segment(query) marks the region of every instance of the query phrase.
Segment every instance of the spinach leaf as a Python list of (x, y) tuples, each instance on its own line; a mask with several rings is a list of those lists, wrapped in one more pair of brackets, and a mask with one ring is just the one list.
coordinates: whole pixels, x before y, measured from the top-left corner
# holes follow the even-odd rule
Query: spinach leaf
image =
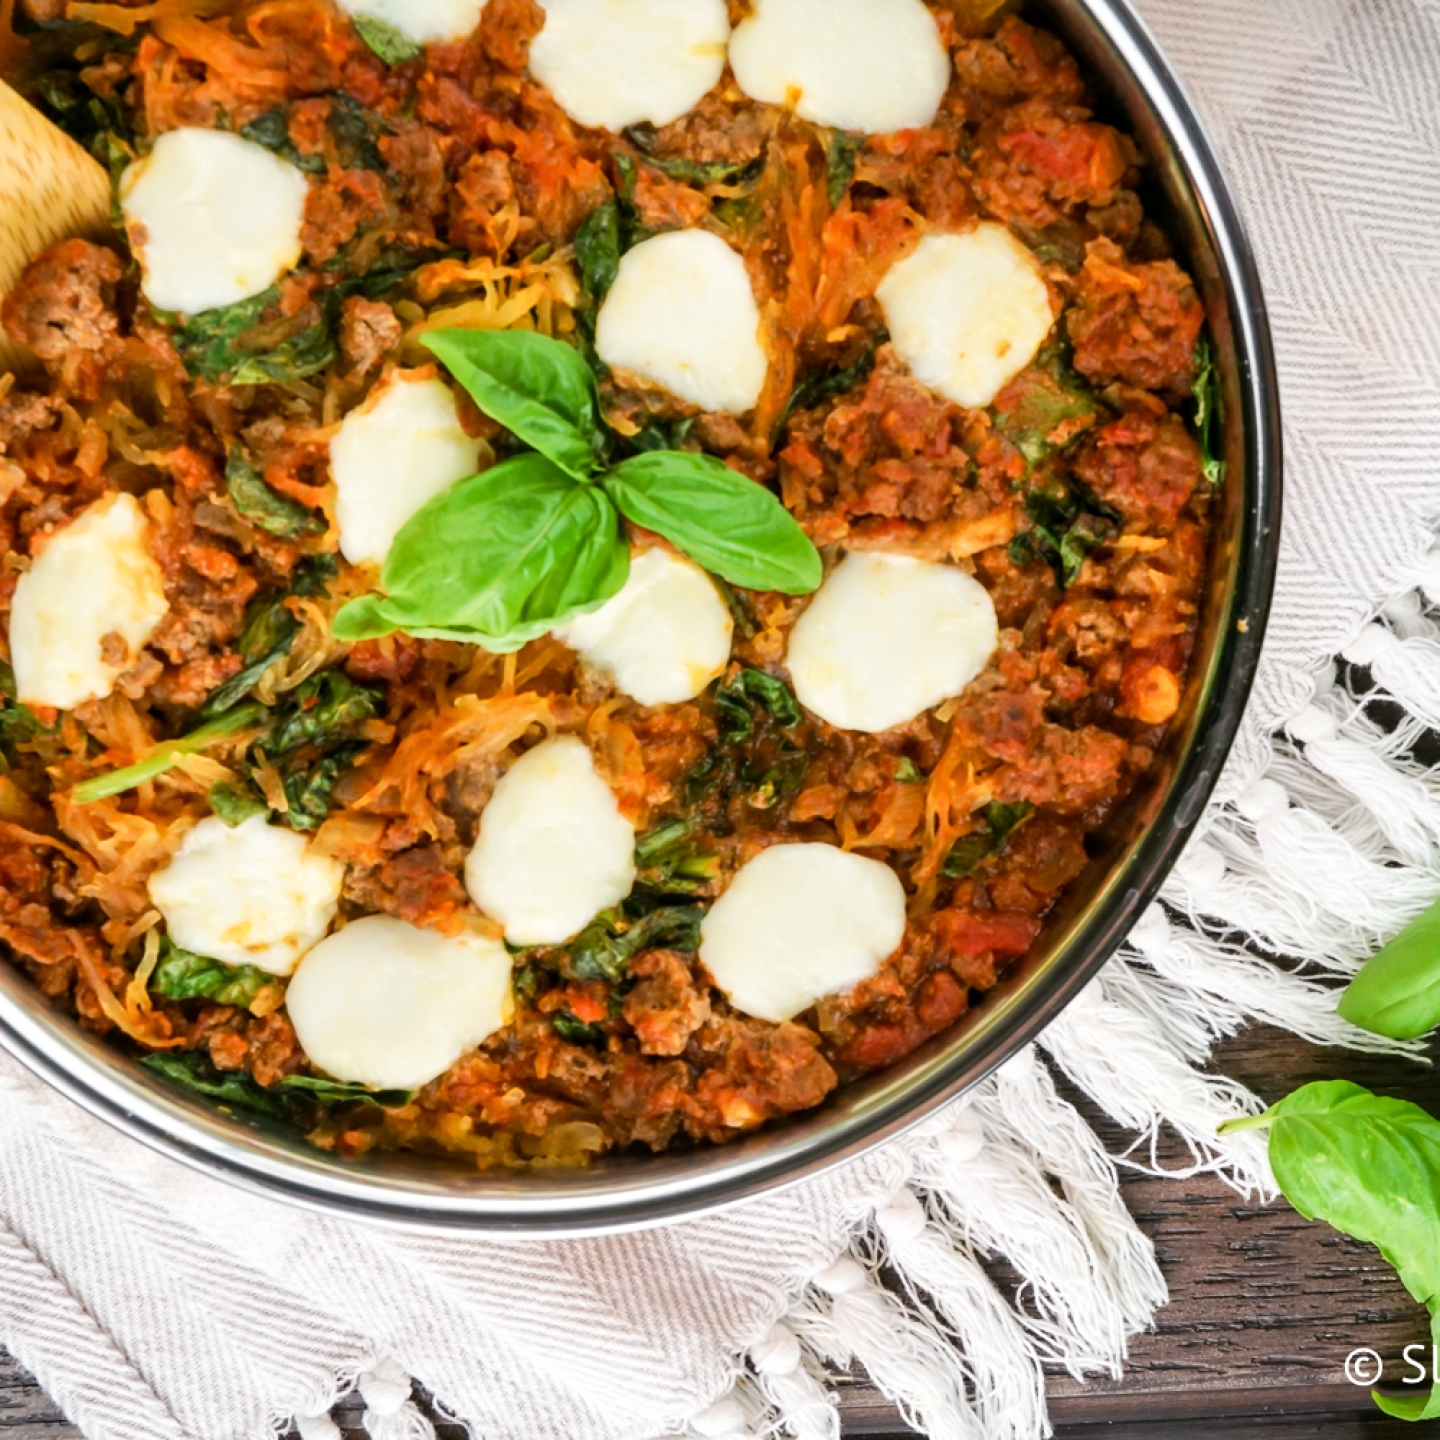
[(289, 132), (287, 107), (276, 107), (240, 128), (242, 137), (269, 150), (307, 173), (325, 173), (328, 167), (323, 156), (318, 154), (302, 154), (294, 144)]
[(669, 177), (694, 186), (742, 184), (757, 178), (764, 165), (764, 153), (742, 161), (700, 162), (681, 157), (665, 157), (656, 153), (658, 146), (658, 132), (652, 124), (643, 122), (625, 129), (624, 136), (641, 154), (647, 164)]
[(85, 804), (126, 792), (172, 769), (184, 755), (201, 753), (216, 741), (260, 722), (267, 712), (258, 704), (247, 704), (238, 707), (177, 739), (166, 743), (148, 758), (131, 766), (94, 777), (75, 787), (71, 794), (76, 803)]
[(689, 952), (698, 951), (700, 927), (705, 911), (697, 906), (661, 906), (634, 920), (628, 920), (618, 911), (601, 912), (567, 947), (568, 961), (565, 967), (569, 978), (620, 981), (631, 960), (644, 951), (657, 948), (668, 948)]
[(864, 353), (850, 365), (842, 368), (810, 371), (796, 384), (772, 432), (772, 445), (777, 444), (792, 416), (797, 412), (814, 407), (824, 400), (847, 393), (867, 380), (874, 368), (878, 348), (888, 342), (888, 332), (881, 331), (876, 335)]
[(337, 578), (340, 566), (334, 553), (318, 553), (304, 557), (297, 565), (290, 584), (290, 593), (307, 598), (323, 598), (329, 595), (329, 584)]
[(341, 90), (329, 95), (328, 132), (335, 144), (338, 157), (345, 168), (361, 168), (380, 172), (387, 169), (377, 143), (380, 137), (392, 133), (389, 127), (379, 115)]
[[(1440, 1122), (1412, 1103), (1376, 1095), (1347, 1081), (1325, 1081), (1305, 1085), (1259, 1116), (1234, 1120), (1221, 1127), (1221, 1134), (1252, 1128), (1269, 1128), (1268, 1154), (1275, 1177), (1290, 1204), (1307, 1219), (1319, 1218), (1359, 1240), (1375, 1244), (1412, 1296), (1430, 1309), (1433, 1341), (1440, 1345)], [(1440, 1417), (1440, 1385), (1429, 1393), (1395, 1398), (1372, 1392), (1376, 1404), (1387, 1413), (1410, 1421)]]
[(954, 844), (941, 865), (940, 876), (952, 880), (970, 877), (983, 861), (1001, 852), (1016, 829), (1032, 816), (1035, 807), (1028, 802), (1021, 801), (1011, 804), (993, 803), (986, 807), (985, 816), (987, 828), (963, 837)]
[(231, 1107), (278, 1119), (286, 1118), (287, 1110), (281, 1100), (257, 1084), (244, 1072), (220, 1072), (205, 1056), (192, 1052), (186, 1053), (164, 1052), (146, 1055), (138, 1062), (145, 1068), (161, 1076), (179, 1088), (190, 1091), (217, 1102), (221, 1108)]
[(596, 450), (604, 444), (599, 434), (598, 405), (594, 376), (578, 352), (569, 345), (532, 332), (451, 329), (429, 332), (420, 341), (444, 364), (485, 413), (575, 479), (588, 482), (597, 467)]
[(271, 730), (262, 743), (271, 757), (285, 754), (304, 744), (322, 745), (350, 737), (357, 727), (377, 715), (383, 700), (381, 692), (353, 681), (339, 669), (326, 669), (309, 677), (287, 695), (275, 711)]
[(1339, 1015), (1366, 1031), (1402, 1040), (1422, 1036), (1440, 1024), (1440, 901), (1436, 902), (1368, 961), (1349, 984), (1338, 1003)]
[(908, 756), (902, 756), (898, 762), (895, 773), (895, 780), (904, 783), (921, 783), (925, 781), (925, 776)]
[(281, 384), (308, 377), (323, 370), (338, 358), (338, 350), (331, 333), (331, 327), (323, 320), (293, 332), (272, 346), (244, 358), (227, 381), (234, 386), (244, 385)]
[(1202, 453), (1202, 470), (1208, 482), (1218, 487), (1225, 479), (1227, 466), (1219, 456), (1224, 414), (1222, 384), (1213, 340), (1208, 333), (1202, 333), (1195, 352), (1195, 378), (1192, 388), (1193, 413), (1192, 418), (1193, 431)]
[(230, 451), (226, 468), (227, 491), (238, 513), (266, 532), (281, 539), (297, 539), (322, 533), (327, 526), (315, 513), (291, 498), (272, 489), (264, 480), (260, 472), (248, 461), (240, 447), (236, 446)]
[(1068, 588), (1078, 577), (1085, 558), (1091, 550), (1113, 538), (1118, 532), (1120, 518), (1117, 512), (1078, 486), (1061, 481), (1045, 488), (1033, 487), (1026, 496), (1025, 509), (1032, 527), (1018, 535), (1010, 544), (1009, 553), (1012, 560), (1021, 565), (1043, 558), (1054, 567), (1061, 587)]
[(996, 411), (995, 428), (1018, 449), (1031, 470), (1094, 425), (1099, 418), (1101, 408), (1097, 398), (1073, 368), (1068, 347), (1056, 343), (1043, 350), (1032, 367), (1005, 393), (1009, 409)]
[(827, 150), (827, 199), (832, 210), (839, 206), (853, 181), (859, 155), (866, 143), (866, 136), (839, 130), (832, 130)]
[(172, 325), (171, 339), (180, 357), (191, 374), (210, 381), (219, 381), (235, 371), (254, 351), (247, 342), (269, 312), (277, 307), (280, 296), (279, 286), (273, 286), (249, 299), (182, 318), (165, 312), (157, 312), (160, 318)]
[(248, 695), (268, 669), (288, 652), (301, 628), (300, 621), (283, 605), (283, 598), (272, 595), (251, 603), (237, 648), (245, 663), (237, 673), (212, 692), (199, 712), (200, 719), (210, 719), (222, 714)]
[(457, 638), (505, 654), (573, 616), (598, 607), (621, 588), (629, 572), (629, 553), (613, 508), (597, 488), (577, 484), (541, 455), (522, 455), (442, 491), (402, 528), (382, 569), (383, 598), (365, 597), (342, 608), (334, 622), (335, 635), (345, 640), (362, 639), (401, 628), (412, 635)]
[(660, 897), (695, 894), (704, 889), (719, 873), (719, 857), (701, 851), (694, 842), (692, 822), (678, 819), (659, 827), (637, 841), (634, 855), (637, 868), (635, 892)]
[(599, 1024), (585, 1024), (567, 1012), (560, 1011), (551, 1015), (551, 1023), (557, 1035), (569, 1044), (599, 1049), (606, 1048), (606, 1034)]
[(769, 490), (707, 455), (667, 451), (638, 455), (619, 464), (600, 481), (620, 513), (635, 523), (656, 532), (704, 567), (735, 585), (752, 590), (804, 594), (817, 589), (823, 574), (819, 552), (791, 515)]
[(577, 232), (574, 244), (587, 310), (597, 308), (607, 295), (617, 276), (621, 255), (621, 243), (618, 205), (611, 200), (596, 208), (584, 221)]
[(763, 671), (745, 668), (717, 686), (715, 697), (723, 737), (729, 744), (747, 741), (755, 730), (756, 711), (766, 711), (782, 728), (794, 728), (803, 721), (803, 713), (793, 693), (784, 681)]
[(212, 811), (228, 826), (233, 828), (258, 815), (269, 813), (269, 807), (265, 802), (246, 790), (224, 782), (218, 782), (211, 786), (208, 796)]
[(330, 814), (334, 787), (343, 773), (366, 748), (362, 742), (350, 742), (336, 750), (309, 761), (289, 760), (281, 768), (281, 778), (287, 805), (286, 821), (296, 831), (311, 832), (319, 829)]
[(17, 745), (31, 741), (47, 730), (28, 707), (20, 703), (13, 668), (8, 662), (0, 660), (0, 695), (6, 703), (0, 710), (0, 752), (12, 767), (17, 761)]
[(369, 1102), (386, 1109), (401, 1108), (411, 1103), (414, 1091), (399, 1089), (372, 1090), (360, 1084), (341, 1082), (315, 1076), (292, 1074), (280, 1080), (276, 1088), (285, 1091), (303, 1091), (326, 1106), (359, 1102)]
[(233, 966), (208, 957), (201, 956), (177, 946), (167, 936), (162, 943), (162, 954), (150, 980), (149, 990), (172, 1000), (211, 999), (221, 1004), (249, 1008), (263, 989), (277, 983), (277, 977), (257, 967), (247, 965)]
[(423, 53), (423, 47), (383, 20), (363, 14), (355, 14), (350, 18), (361, 39), (387, 66), (395, 66), (416, 58)]

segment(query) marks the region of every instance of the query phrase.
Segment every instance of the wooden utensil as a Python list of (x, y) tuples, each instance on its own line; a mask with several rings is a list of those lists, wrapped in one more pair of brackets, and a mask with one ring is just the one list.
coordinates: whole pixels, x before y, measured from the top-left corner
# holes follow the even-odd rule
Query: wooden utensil
[[(48, 246), (70, 235), (102, 235), (108, 227), (111, 198), (111, 180), (100, 163), (43, 116), (4, 82), (0, 82), (0, 298), (7, 294), (27, 264)], [(35, 363), (27, 350), (0, 336), (0, 373)]]

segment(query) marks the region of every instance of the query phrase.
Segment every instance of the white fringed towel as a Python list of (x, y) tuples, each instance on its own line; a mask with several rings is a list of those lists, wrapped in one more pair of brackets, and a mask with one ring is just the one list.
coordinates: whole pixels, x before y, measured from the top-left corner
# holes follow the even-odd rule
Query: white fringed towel
[[(434, 1432), (409, 1399), (412, 1376), (484, 1440), (641, 1440), (654, 1435), (836, 1437), (827, 1368), (857, 1361), (935, 1440), (1033, 1440), (1047, 1432), (1041, 1362), (1057, 1361), (1075, 1375), (1120, 1373), (1129, 1335), (1146, 1326), (1167, 1293), (1150, 1245), (1123, 1208), (1112, 1160), (1053, 1083), (1053, 1065), (1137, 1135), (1128, 1163), (1148, 1163), (1152, 1138), (1167, 1124), (1189, 1142), (1193, 1168), (1216, 1170), (1242, 1191), (1269, 1191), (1262, 1141), (1251, 1133), (1217, 1141), (1217, 1121), (1259, 1103), (1239, 1085), (1202, 1070), (1213, 1041), (1257, 1017), (1323, 1043), (1388, 1048), (1334, 1015), (1335, 985), (1440, 890), (1440, 779), (1408, 758), (1415, 737), (1440, 722), (1440, 554), (1431, 551), (1440, 488), (1440, 0), (1140, 0), (1140, 7), (1194, 94), (1233, 176), (1258, 253), (1277, 340), (1285, 404), (1286, 516), (1279, 583), (1260, 679), (1222, 791), (1164, 893), (1121, 953), (1050, 1031), (971, 1095), (909, 1136), (819, 1180), (707, 1219), (610, 1239), (538, 1242), (438, 1239), (327, 1221), (229, 1190), (117, 1136), (0, 1057), (0, 1337), (92, 1440), (265, 1440), (293, 1420), (306, 1440), (336, 1440), (328, 1408), (358, 1387), (373, 1440), (417, 1440)], [(1399, 706), (1400, 728), (1383, 733), (1334, 674), (1341, 655)], [(1309, 963), (1292, 975), (1224, 942), (1238, 931)], [(980, 1263), (999, 1253), (1022, 1279), (1018, 1294), (1000, 1294)], [(909, 1294), (886, 1291), (873, 1278), (883, 1263)]]

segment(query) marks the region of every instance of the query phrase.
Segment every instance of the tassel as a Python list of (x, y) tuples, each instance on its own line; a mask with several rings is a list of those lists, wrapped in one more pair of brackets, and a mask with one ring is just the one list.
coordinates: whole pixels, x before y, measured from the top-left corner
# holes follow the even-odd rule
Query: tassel
[(343, 1434), (338, 1425), (327, 1412), (312, 1416), (297, 1416), (295, 1420), (295, 1428), (301, 1440), (343, 1440)]
[(1076, 1380), (1098, 1371), (1118, 1378), (1126, 1346), (1124, 1321), (1105, 1282), (1100, 1261), (1077, 1214), (1054, 1190), (1028, 1147), (1014, 1142), (1003, 1127), (991, 1127), (973, 1104), (954, 1115), (953, 1125), (916, 1153), (916, 1178), (933, 1202), (942, 1202), (946, 1216), (931, 1219), (955, 1248), (972, 1246), (988, 1255), (1003, 1255), (1022, 1278), (1016, 1301), (1020, 1322), (1042, 1358), (1061, 1362)]
[(877, 1387), (896, 1405), (909, 1425), (934, 1440), (987, 1440), (965, 1390), (967, 1371), (959, 1351), (919, 1315), (873, 1280), (865, 1268), (850, 1256), (844, 1256), (814, 1278), (813, 1286), (832, 1297), (828, 1310), (803, 1302), (786, 1317), (791, 1329), (843, 1367), (858, 1358)]
[[(1181, 1177), (1210, 1171), (1244, 1195), (1274, 1193), (1263, 1133), (1252, 1130), (1221, 1138), (1217, 1133), (1220, 1123), (1236, 1115), (1260, 1113), (1264, 1105), (1243, 1086), (1222, 1077), (1205, 1076), (1192, 1069), (1147, 1016), (1113, 999), (1104, 988), (1104, 970), (1041, 1035), (1040, 1042), (1062, 1070), (1112, 1118), (1139, 1136), (1121, 1162), (1152, 1173)], [(1191, 1153), (1192, 1163), (1175, 1172), (1162, 1168), (1156, 1149), (1161, 1128), (1167, 1123), (1182, 1137)], [(1135, 1148), (1149, 1144), (1148, 1165), (1129, 1159)]]
[(705, 1440), (753, 1440), (753, 1434), (748, 1427), (746, 1413), (739, 1399), (733, 1394), (721, 1398), (692, 1418), (690, 1422), (690, 1429)]
[(412, 1383), (407, 1373), (393, 1360), (381, 1359), (358, 1378), (357, 1387), (367, 1406), (363, 1416), (364, 1427), (373, 1440), (436, 1440), (433, 1425), (411, 1401)]
[(765, 1340), (750, 1348), (749, 1357), (762, 1393), (778, 1415), (780, 1424), (786, 1432), (800, 1440), (840, 1440), (840, 1419), (835, 1399), (805, 1367), (803, 1348), (796, 1334), (782, 1323), (777, 1323)]
[(1136, 1224), (1121, 1196), (1115, 1166), (1099, 1138), (1075, 1108), (1057, 1093), (1051, 1073), (1032, 1044), (1019, 1052), (996, 1073), (992, 1086), (979, 1089), (973, 1105), (985, 1120), (987, 1131), (1034, 1153), (1045, 1170), (1059, 1182), (1063, 1195), (1082, 1225), (1100, 1265), (1099, 1276), (1128, 1336), (1150, 1328), (1155, 1312), (1169, 1300), (1168, 1288), (1156, 1259), (1153, 1243)]
[(1407, 710), (1424, 720), (1431, 729), (1440, 729), (1440, 642), (1426, 636), (1404, 639), (1376, 622), (1364, 628), (1354, 641), (1342, 650), (1343, 657), (1352, 664), (1369, 669), (1377, 684)]
[[(989, 1440), (1031, 1440), (1050, 1433), (1042, 1367), (1014, 1311), (1003, 1301), (957, 1232), (949, 1233), (929, 1222), (923, 1205), (907, 1188), (876, 1209), (876, 1222), (890, 1263), (919, 1307), (925, 1305), (918, 1292), (943, 1316), (960, 1347), (981, 1432)], [(1002, 1205), (1007, 1197), (997, 1193), (990, 1203)]]

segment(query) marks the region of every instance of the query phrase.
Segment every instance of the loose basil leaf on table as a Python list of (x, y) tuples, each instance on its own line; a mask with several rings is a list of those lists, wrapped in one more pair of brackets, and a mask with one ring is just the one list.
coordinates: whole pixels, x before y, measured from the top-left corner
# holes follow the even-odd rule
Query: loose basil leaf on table
[[(1259, 1116), (1234, 1120), (1221, 1127), (1221, 1134), (1254, 1128), (1269, 1128), (1268, 1154), (1275, 1177), (1290, 1204), (1307, 1219), (1319, 1218), (1359, 1240), (1375, 1244), (1398, 1273), (1407, 1290), (1430, 1310), (1434, 1343), (1440, 1344), (1440, 1122), (1413, 1103), (1376, 1095), (1348, 1081), (1327, 1081), (1307, 1084)], [(1396, 1397), (1371, 1392), (1376, 1404), (1389, 1415), (1412, 1421), (1440, 1417), (1439, 1384), (1430, 1393)]]
[(420, 338), (487, 414), (575, 479), (587, 482), (597, 469), (596, 450), (600, 443), (597, 396), (593, 374), (576, 349), (531, 331), (436, 330)]
[(456, 484), (427, 504), (401, 531), (382, 569), (383, 597), (367, 596), (344, 607), (334, 619), (335, 634), (346, 641), (402, 630), (412, 634), (451, 634), (505, 654), (563, 621), (603, 603), (620, 589), (628, 575), (629, 554), (613, 507), (597, 489), (577, 484), (542, 455), (523, 455)]
[(695, 561), (735, 585), (751, 590), (803, 594), (816, 590), (824, 573), (818, 550), (772, 492), (707, 455), (670, 450), (640, 454), (620, 464), (600, 481), (604, 489), (627, 519), (662, 536)]
[(1424, 1035), (1440, 1023), (1440, 901), (1436, 902), (1363, 966), (1342, 995), (1338, 1007), (1339, 1015), (1362, 1029), (1396, 1039), (1411, 1039)]

